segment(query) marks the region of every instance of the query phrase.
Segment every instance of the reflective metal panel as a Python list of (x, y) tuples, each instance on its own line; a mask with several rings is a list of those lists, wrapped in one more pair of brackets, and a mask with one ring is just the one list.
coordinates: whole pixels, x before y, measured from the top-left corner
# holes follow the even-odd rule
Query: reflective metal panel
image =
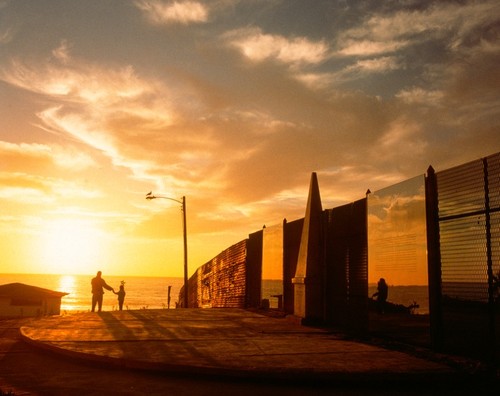
[[(372, 193), (368, 194), (368, 269), (369, 293), (374, 293), (379, 278), (384, 278), (389, 285), (389, 294), (388, 301), (407, 306), (416, 301), (420, 306), (418, 313), (427, 313), (428, 309), (426, 240), (425, 183), (424, 175), (420, 175), (406, 181)], [(421, 286), (416, 288), (407, 286)]]
[(269, 299), (271, 308), (282, 308), (283, 284), (283, 223), (278, 225), (270, 226), (263, 229), (263, 241), (262, 264), (262, 299)]

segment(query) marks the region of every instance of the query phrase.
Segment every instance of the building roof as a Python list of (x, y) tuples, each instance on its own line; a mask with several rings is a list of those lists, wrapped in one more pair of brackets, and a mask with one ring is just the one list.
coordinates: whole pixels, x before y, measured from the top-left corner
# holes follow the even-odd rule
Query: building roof
[(8, 284), (0, 285), (0, 297), (21, 298), (38, 298), (57, 297), (61, 298), (70, 293), (60, 292), (38, 287), (24, 284), (22, 283), (12, 283)]

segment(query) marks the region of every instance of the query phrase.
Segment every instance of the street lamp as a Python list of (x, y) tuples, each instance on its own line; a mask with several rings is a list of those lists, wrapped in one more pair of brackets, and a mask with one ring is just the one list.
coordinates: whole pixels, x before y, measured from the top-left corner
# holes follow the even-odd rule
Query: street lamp
[(166, 199), (182, 204), (181, 210), (183, 214), (183, 231), (184, 253), (184, 304), (186, 308), (189, 307), (188, 300), (189, 293), (188, 292), (188, 263), (187, 240), (186, 212), (186, 201), (184, 195), (181, 200), (178, 200), (173, 198), (162, 196), (157, 196), (152, 194), (152, 192), (150, 192), (146, 195), (146, 199), (149, 200), (161, 198), (162, 199)]

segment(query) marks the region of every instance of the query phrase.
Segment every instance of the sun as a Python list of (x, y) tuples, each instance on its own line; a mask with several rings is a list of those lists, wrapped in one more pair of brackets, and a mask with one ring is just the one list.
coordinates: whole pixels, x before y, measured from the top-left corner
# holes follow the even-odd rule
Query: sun
[(46, 273), (70, 274), (85, 274), (94, 272), (95, 267), (99, 265), (100, 256), (102, 249), (101, 236), (101, 232), (95, 225), (88, 221), (79, 219), (60, 219), (49, 222), (44, 226), (40, 240), (41, 242), (39, 259)]

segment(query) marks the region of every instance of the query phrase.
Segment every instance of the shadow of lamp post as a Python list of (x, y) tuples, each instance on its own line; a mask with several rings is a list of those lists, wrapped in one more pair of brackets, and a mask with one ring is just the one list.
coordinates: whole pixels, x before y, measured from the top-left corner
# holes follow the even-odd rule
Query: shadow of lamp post
[(181, 204), (181, 210), (183, 214), (183, 231), (184, 253), (184, 303), (183, 307), (188, 308), (189, 304), (188, 295), (189, 297), (188, 288), (188, 263), (187, 240), (186, 213), (186, 201), (184, 195), (181, 200), (178, 200), (173, 198), (162, 196), (153, 195), (150, 191), (146, 196), (146, 200), (161, 199), (165, 199), (173, 201)]

